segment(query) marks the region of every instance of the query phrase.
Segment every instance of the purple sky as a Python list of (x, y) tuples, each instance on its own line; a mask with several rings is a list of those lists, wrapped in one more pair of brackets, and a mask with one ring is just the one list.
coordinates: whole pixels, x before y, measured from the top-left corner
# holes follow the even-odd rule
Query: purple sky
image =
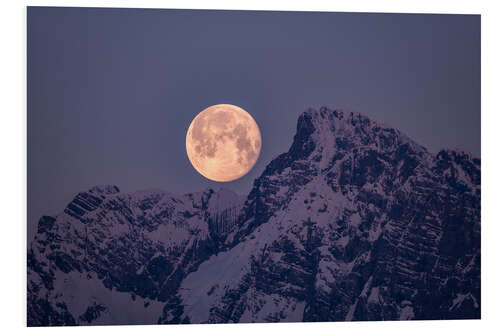
[(241, 106), (251, 114), (260, 126), (263, 142), (260, 158), (253, 170), (240, 180), (222, 185), (244, 195), (270, 160), (288, 149), (294, 134), (297, 117), (306, 108), (323, 106), (353, 109), (401, 130), (434, 152), (444, 147), (459, 148), (480, 156), (480, 15), (426, 15), (174, 10), (108, 9), (28, 7), (28, 236), (30, 240), (40, 215), (59, 213), (74, 195), (97, 184), (116, 184), (123, 192), (156, 187), (178, 194), (221, 186), (205, 179), (192, 168), (185, 153), (185, 133), (192, 119), (207, 106), (224, 102)]

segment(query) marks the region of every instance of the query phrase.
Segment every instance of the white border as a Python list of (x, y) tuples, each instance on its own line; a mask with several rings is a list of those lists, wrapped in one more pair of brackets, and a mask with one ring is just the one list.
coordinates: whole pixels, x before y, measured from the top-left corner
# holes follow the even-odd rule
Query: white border
[[(448, 1), (426, 0), (413, 1), (383, 0), (369, 1), (293, 0), (271, 1), (195, 1), (191, 0), (177, 1), (144, 0), (116, 1), (3, 1), (0, 13), (1, 35), (0, 44), (1, 102), (0, 117), (1, 169), (0, 197), (1, 209), (1, 284), (2, 288), (0, 305), (1, 325), (8, 331), (25, 328), (26, 240), (26, 59), (26, 6), (70, 6), (103, 7), (232, 9), (375, 12), (428, 13), (458, 13), (482, 15), (482, 178), (482, 320), (468, 321), (371, 322), (359, 323), (271, 324), (207, 325), (163, 326), (113, 326), (76, 329), (91, 332), (145, 330), (149, 331), (170, 330), (177, 332), (196, 332), (201, 330), (211, 332), (228, 332), (236, 329), (240, 332), (283, 330), (294, 331), (312, 330), (324, 332), (335, 330), (352, 332), (369, 330), (373, 332), (413, 332), (450, 330), (461, 332), (476, 330), (492, 330), (498, 322), (499, 278), (498, 258), (499, 252), (500, 222), (495, 189), (500, 189), (499, 147), (500, 107), (498, 100), (500, 89), (497, 82), (500, 77), (499, 6), (495, 1)], [(44, 331), (52, 328), (38, 328), (31, 330)], [(60, 328), (63, 332), (69, 328)]]

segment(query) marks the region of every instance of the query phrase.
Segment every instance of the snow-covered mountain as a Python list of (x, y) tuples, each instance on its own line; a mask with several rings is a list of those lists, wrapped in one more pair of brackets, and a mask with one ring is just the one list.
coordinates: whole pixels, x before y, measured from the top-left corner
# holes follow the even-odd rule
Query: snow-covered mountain
[(156, 190), (121, 194), (116, 186), (102, 186), (78, 194), (60, 215), (53, 217), (44, 216), (40, 220), (36, 237), (28, 250), (28, 325), (120, 324), (145, 324), (156, 323), (161, 315), (164, 305), (176, 301), (175, 296), (182, 279), (202, 262), (217, 252), (226, 235), (236, 226), (236, 220), (244, 199), (227, 190), (216, 192), (212, 190), (180, 196)]
[(480, 160), (464, 152), (444, 150), (434, 155), (399, 131), (351, 111), (310, 108), (299, 117), (296, 134), (290, 150), (271, 161), (246, 198), (226, 190), (201, 192), (179, 196), (159, 191), (120, 193), (115, 186), (97, 187), (78, 195), (59, 216), (40, 218), (37, 236), (28, 250), (28, 325), (45, 325), (253, 322), (434, 319), (480, 318)]

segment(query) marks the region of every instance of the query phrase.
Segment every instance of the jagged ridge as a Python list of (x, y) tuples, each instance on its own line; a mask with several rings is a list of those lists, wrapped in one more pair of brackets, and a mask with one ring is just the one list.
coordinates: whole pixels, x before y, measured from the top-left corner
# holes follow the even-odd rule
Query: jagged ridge
[[(319, 110), (309, 109), (299, 117), (296, 136), (289, 150), (272, 161), (255, 181), (248, 198), (240, 198), (229, 192), (206, 191), (178, 197), (161, 191), (148, 191), (132, 194), (120, 193), (116, 187), (98, 187), (77, 195), (61, 215), (40, 219), (37, 236), (28, 252), (28, 325), (57, 325), (78, 324), (242, 322), (480, 318), (480, 160), (464, 152), (445, 150), (433, 155), (399, 131), (355, 112), (323, 108)], [(67, 299), (75, 285), (96, 291), (76, 295), (73, 301)], [(130, 308), (128, 315), (117, 316), (119, 307), (114, 299)]]

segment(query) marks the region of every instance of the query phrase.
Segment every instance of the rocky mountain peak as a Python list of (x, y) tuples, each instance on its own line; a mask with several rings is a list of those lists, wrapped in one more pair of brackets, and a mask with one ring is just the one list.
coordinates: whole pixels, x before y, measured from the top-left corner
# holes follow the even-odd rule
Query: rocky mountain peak
[(78, 193), (74, 198), (67, 206), (64, 211), (64, 213), (73, 217), (79, 220), (83, 223), (87, 223), (86, 217), (87, 213), (91, 212), (98, 208), (107, 196), (113, 195), (119, 193), (119, 188), (114, 185), (102, 185), (98, 186), (95, 186), (88, 190), (87, 191)]
[(424, 148), (409, 138), (403, 133), (396, 129), (371, 119), (357, 112), (347, 110), (333, 109), (323, 106), (318, 110), (310, 108), (303, 112), (298, 119), (296, 133), (289, 151), (279, 156), (271, 162), (265, 170), (264, 175), (271, 175), (295, 164), (307, 162), (315, 168), (320, 169), (329, 168), (334, 160), (346, 154), (362, 154), (368, 151), (375, 151), (382, 154), (390, 154), (402, 158), (407, 155), (416, 159), (421, 163), (427, 163), (431, 158), (431, 154)]
[[(405, 134), (394, 128), (377, 121), (372, 120), (363, 114), (354, 111), (337, 109), (331, 109), (324, 106), (317, 110), (310, 108), (303, 113), (299, 119), (296, 138), (303, 139), (307, 136), (308, 139), (313, 141), (317, 152), (324, 155), (329, 159), (334, 152), (345, 151), (358, 151), (370, 149), (386, 153), (395, 151), (406, 145), (405, 152), (423, 157), (428, 154), (427, 150), (406, 136)], [(302, 139), (302, 146), (312, 146), (312, 144), (304, 144)], [(316, 153), (314, 157), (319, 158)]]
[(99, 186), (95, 186), (90, 189), (89, 192), (97, 194), (106, 195), (110, 195), (115, 194), (120, 192), (119, 188), (115, 185), (97, 185)]
[(380, 200), (381, 195), (388, 196), (404, 187), (407, 182), (431, 177), (429, 170), (433, 164), (434, 156), (421, 146), (396, 129), (372, 120), (366, 116), (353, 111), (322, 107), (318, 110), (310, 107), (300, 115), (297, 124), (297, 131), (289, 151), (280, 155), (269, 163), (261, 176), (255, 180), (244, 209), (245, 220), (235, 237), (236, 242), (272, 216), (284, 205), (288, 205), (293, 195), (311, 184), (325, 184), (335, 192), (345, 194), (349, 193), (353, 198), (359, 195), (380, 204), (387, 201)]

